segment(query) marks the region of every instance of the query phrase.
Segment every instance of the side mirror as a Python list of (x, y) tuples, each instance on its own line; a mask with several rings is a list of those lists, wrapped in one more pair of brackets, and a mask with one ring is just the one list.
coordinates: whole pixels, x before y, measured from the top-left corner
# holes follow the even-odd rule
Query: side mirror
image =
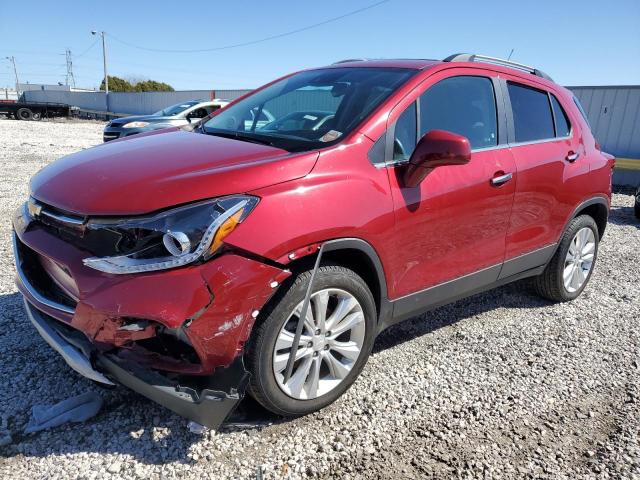
[(469, 141), (466, 137), (444, 130), (431, 130), (422, 137), (418, 143), (411, 156), (403, 176), (403, 182), (406, 187), (415, 187), (419, 185), (434, 168), (447, 165), (463, 165), (469, 163), (471, 156), (471, 149)]

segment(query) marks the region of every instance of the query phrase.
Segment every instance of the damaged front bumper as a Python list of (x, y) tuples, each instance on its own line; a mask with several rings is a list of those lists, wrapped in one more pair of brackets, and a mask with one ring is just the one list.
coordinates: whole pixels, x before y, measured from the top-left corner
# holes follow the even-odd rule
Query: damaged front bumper
[(184, 417), (216, 430), (235, 408), (243, 396), (249, 377), (242, 363), (242, 357), (238, 357), (231, 365), (206, 379), (206, 387), (172, 381), (157, 372), (134, 365), (128, 365), (113, 355), (98, 353), (87, 339), (70, 329), (66, 329), (51, 318), (39, 311), (25, 299), (25, 309), (31, 322), (49, 345), (60, 354), (70, 367), (87, 378), (104, 384), (113, 385), (111, 379), (164, 406)]
[(111, 275), (87, 267), (81, 262), (87, 254), (19, 211), (14, 218), (14, 250), (17, 272), (16, 284), (23, 295), (30, 320), (49, 344), (58, 351), (72, 368), (88, 378), (103, 383), (119, 383), (196, 422), (211, 428), (217, 428), (243, 397), (249, 378), (242, 361), (245, 346), (258, 313), (290, 272), (239, 254), (227, 253), (202, 264), (145, 274)]

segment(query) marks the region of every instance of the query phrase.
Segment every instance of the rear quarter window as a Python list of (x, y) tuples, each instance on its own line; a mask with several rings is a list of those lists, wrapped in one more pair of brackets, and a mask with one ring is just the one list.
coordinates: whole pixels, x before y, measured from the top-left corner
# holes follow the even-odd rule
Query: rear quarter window
[(553, 118), (548, 95), (545, 91), (540, 90), (512, 82), (507, 82), (508, 90), (512, 108), (515, 133), (515, 140), (517, 143), (534, 141), (547, 139), (551, 139), (555, 137)]
[(564, 110), (557, 99), (554, 94), (550, 94), (554, 117), (555, 123), (556, 137), (565, 137), (570, 135), (571, 127), (570, 123), (566, 114)]
[(590, 129), (591, 127), (591, 126), (588, 118), (586, 113), (577, 97), (574, 96), (573, 99), (574, 102), (581, 114)]

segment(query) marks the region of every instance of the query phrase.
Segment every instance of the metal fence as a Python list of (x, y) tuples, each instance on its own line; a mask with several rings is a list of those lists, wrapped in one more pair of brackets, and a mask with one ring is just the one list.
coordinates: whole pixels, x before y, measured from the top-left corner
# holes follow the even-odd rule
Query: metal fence
[(23, 97), (25, 101), (38, 102), (62, 103), (77, 107), (83, 110), (95, 112), (110, 112), (116, 114), (150, 114), (165, 108), (170, 105), (190, 100), (207, 100), (218, 98), (234, 100), (250, 90), (202, 90), (163, 92), (115, 92), (109, 93), (107, 106), (107, 97), (104, 92), (80, 92), (45, 90), (24, 91)]
[(600, 86), (568, 87), (580, 101), (587, 114), (594, 135), (604, 151), (608, 152), (618, 157), (617, 164), (613, 180), (616, 185), (640, 185), (640, 85), (634, 86)]

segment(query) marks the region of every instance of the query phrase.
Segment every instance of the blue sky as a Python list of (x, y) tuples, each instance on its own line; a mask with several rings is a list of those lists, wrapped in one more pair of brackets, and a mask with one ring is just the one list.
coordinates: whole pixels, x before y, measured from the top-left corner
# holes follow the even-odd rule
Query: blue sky
[(177, 89), (215, 89), (255, 87), (293, 70), (322, 65), (346, 58), (389, 58), (393, 57), (442, 58), (454, 52), (474, 52), (505, 58), (514, 48), (513, 60), (536, 66), (550, 74), (557, 82), (566, 85), (640, 84), (640, 0), (630, 0), (482, 1), (444, 1), (390, 0), (359, 13), (294, 34), (246, 46), (202, 53), (160, 53), (133, 48), (118, 41), (149, 48), (181, 50), (213, 48), (252, 41), (306, 27), (375, 4), (380, 0), (269, 1), (199, 2), (170, 2), (138, 0), (134, 2), (44, 1), (34, 0), (21, 4), (5, 1), (0, 11), (0, 87), (13, 86), (13, 74), (6, 56), (15, 55), (21, 81), (33, 83), (56, 83), (65, 79), (64, 49), (70, 48), (74, 56), (74, 70), (77, 86), (96, 87), (102, 79), (101, 45), (89, 32), (94, 29), (107, 31), (109, 73), (123, 77), (148, 78), (167, 82)]

